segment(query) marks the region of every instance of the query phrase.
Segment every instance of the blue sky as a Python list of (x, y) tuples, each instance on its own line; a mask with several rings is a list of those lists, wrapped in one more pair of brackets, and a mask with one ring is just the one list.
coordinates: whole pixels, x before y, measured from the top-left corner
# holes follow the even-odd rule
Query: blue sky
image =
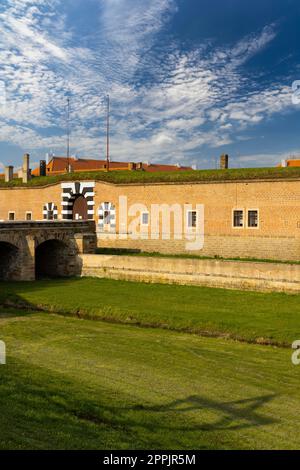
[(105, 158), (105, 94), (110, 93), (112, 110), (111, 155), (114, 160), (164, 162), (192, 164), (200, 168), (214, 168), (221, 153), (229, 153), (233, 167), (273, 166), (283, 158), (300, 153), (300, 106), (292, 103), (292, 87), (293, 80), (300, 80), (300, 5), (298, 0), (182, 0), (2, 0), (0, 6), (0, 164), (19, 164), (23, 153), (30, 152), (34, 163), (51, 151), (57, 155), (66, 154), (65, 124), (67, 95), (71, 97), (71, 152), (79, 156)]

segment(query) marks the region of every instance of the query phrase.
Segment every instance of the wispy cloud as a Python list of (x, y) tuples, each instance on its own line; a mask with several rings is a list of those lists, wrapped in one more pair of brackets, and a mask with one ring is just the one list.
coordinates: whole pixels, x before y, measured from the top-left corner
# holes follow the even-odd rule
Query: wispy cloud
[[(105, 93), (110, 92), (112, 99), (112, 154), (115, 159), (175, 161), (195, 164), (203, 146), (217, 148), (233, 142), (237, 129), (242, 131), (276, 113), (287, 110), (291, 105), (288, 87), (278, 84), (243, 96), (242, 91), (249, 80), (243, 70), (243, 65), (270, 44), (276, 35), (276, 26), (270, 25), (234, 44), (216, 47), (209, 43), (197, 45), (193, 50), (183, 51), (178, 42), (169, 35), (164, 43), (160, 39), (177, 7), (175, 0), (87, 0), (92, 11), (97, 14), (96, 23), (92, 32), (82, 33), (68, 27), (68, 7), (60, 0), (5, 0), (0, 10), (0, 79), (6, 82), (7, 106), (0, 109), (0, 140), (13, 143), (37, 155), (51, 149), (59, 153), (64, 152), (65, 98), (67, 91), (72, 95), (72, 142), (74, 151), (82, 154), (98, 156), (104, 144)], [(83, 6), (85, 0), (77, 0), (75, 4)]]

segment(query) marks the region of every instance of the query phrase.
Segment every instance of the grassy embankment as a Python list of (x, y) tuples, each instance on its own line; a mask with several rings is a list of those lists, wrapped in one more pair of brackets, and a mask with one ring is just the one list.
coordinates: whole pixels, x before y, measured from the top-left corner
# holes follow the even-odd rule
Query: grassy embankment
[(134, 256), (151, 257), (164, 258), (187, 259), (205, 260), (220, 261), (228, 261), (251, 262), (265, 263), (278, 264), (287, 264), (300, 265), (300, 261), (279, 260), (273, 259), (246, 258), (234, 257), (225, 258), (220, 256), (204, 256), (193, 254), (184, 253), (174, 254), (166, 254), (158, 252), (147, 252), (136, 249), (116, 248), (105, 248), (97, 248), (96, 253), (102, 255), (127, 256)]
[(156, 327), (211, 336), (221, 336), (251, 342), (288, 346), (300, 336), (300, 296), (277, 293), (264, 293), (236, 291), (199, 287), (150, 284), (116, 281), (105, 279), (86, 278), (35, 282), (31, 283), (0, 283), (0, 304), (22, 305), (32, 310), (38, 309), (85, 318)]
[[(297, 428), (300, 409), (299, 386), (299, 368), (292, 366), (289, 350), (229, 341), (223, 339), (203, 338), (188, 334), (91, 321), (42, 313), (19, 315), (0, 313), (0, 337), (7, 343), (7, 365), (0, 365), (0, 449), (222, 449), (298, 449), (300, 444)], [(111, 292), (108, 285), (103, 284), (102, 299)], [(40, 295), (47, 290), (40, 287)], [(65, 297), (70, 293), (66, 287)]]
[(287, 168), (260, 168), (217, 170), (206, 170), (167, 172), (148, 173), (141, 171), (115, 171), (107, 172), (103, 171), (93, 172), (83, 172), (43, 177), (33, 177), (25, 186), (21, 179), (15, 179), (9, 183), (5, 183), (2, 179), (0, 182), (0, 187), (37, 186), (43, 186), (58, 183), (62, 181), (87, 180), (94, 180), (117, 184), (144, 183), (175, 182), (183, 183), (196, 182), (223, 181), (248, 180), (261, 179), (280, 179), (291, 178), (300, 179), (300, 168), (294, 167)]

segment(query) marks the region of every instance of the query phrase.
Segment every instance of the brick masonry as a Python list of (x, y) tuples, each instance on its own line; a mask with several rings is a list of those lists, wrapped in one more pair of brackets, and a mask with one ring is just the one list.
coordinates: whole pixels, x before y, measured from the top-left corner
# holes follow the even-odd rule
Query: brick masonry
[[(194, 207), (198, 204), (204, 204), (204, 248), (193, 253), (205, 256), (266, 258), (284, 260), (300, 260), (300, 180), (256, 181), (184, 183), (142, 184), (116, 185), (100, 182), (90, 182), (94, 192), (87, 193), (89, 207), (98, 228), (98, 246), (131, 248), (168, 253), (186, 253), (186, 241), (174, 239), (174, 230), (170, 240), (163, 240), (162, 226), (160, 226), (155, 239), (144, 239), (149, 229), (138, 225), (143, 236), (139, 240), (124, 239), (124, 233), (130, 235), (127, 227), (121, 227), (119, 217), (119, 196), (127, 196), (128, 206), (138, 203), (142, 203), (147, 211), (152, 204), (190, 204)], [(61, 184), (56, 184), (46, 187), (0, 188), (0, 220), (7, 220), (9, 211), (14, 212), (16, 220), (25, 220), (27, 212), (31, 213), (32, 220), (43, 220), (45, 207), (51, 203), (57, 207), (57, 218), (61, 219), (66, 206), (63, 204), (65, 195)], [(259, 226), (255, 228), (233, 228), (233, 209), (243, 209), (246, 215), (248, 210), (259, 210)], [(113, 236), (108, 233), (100, 233), (100, 209), (106, 201), (114, 208), (117, 235)], [(129, 224), (138, 216), (129, 217)]]

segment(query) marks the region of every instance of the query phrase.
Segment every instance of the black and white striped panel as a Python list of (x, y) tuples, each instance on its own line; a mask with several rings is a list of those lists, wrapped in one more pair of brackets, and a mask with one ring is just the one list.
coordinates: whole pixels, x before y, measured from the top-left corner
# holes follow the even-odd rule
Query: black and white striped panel
[(67, 183), (62, 183), (61, 187), (62, 189), (62, 216), (64, 220), (73, 219), (73, 206), (75, 198), (80, 195), (84, 196), (87, 202), (88, 208), (88, 219), (93, 220), (94, 216), (94, 194), (95, 182), (71, 182)]
[(43, 219), (46, 220), (57, 220), (58, 218), (58, 210), (57, 206), (53, 203), (49, 202), (51, 203), (46, 203), (43, 208)]
[(100, 231), (104, 231), (106, 226), (107, 228), (108, 226), (109, 231), (114, 232), (116, 231), (116, 210), (115, 205), (109, 202), (105, 202), (100, 205), (100, 207), (98, 212), (99, 218), (98, 225)]

